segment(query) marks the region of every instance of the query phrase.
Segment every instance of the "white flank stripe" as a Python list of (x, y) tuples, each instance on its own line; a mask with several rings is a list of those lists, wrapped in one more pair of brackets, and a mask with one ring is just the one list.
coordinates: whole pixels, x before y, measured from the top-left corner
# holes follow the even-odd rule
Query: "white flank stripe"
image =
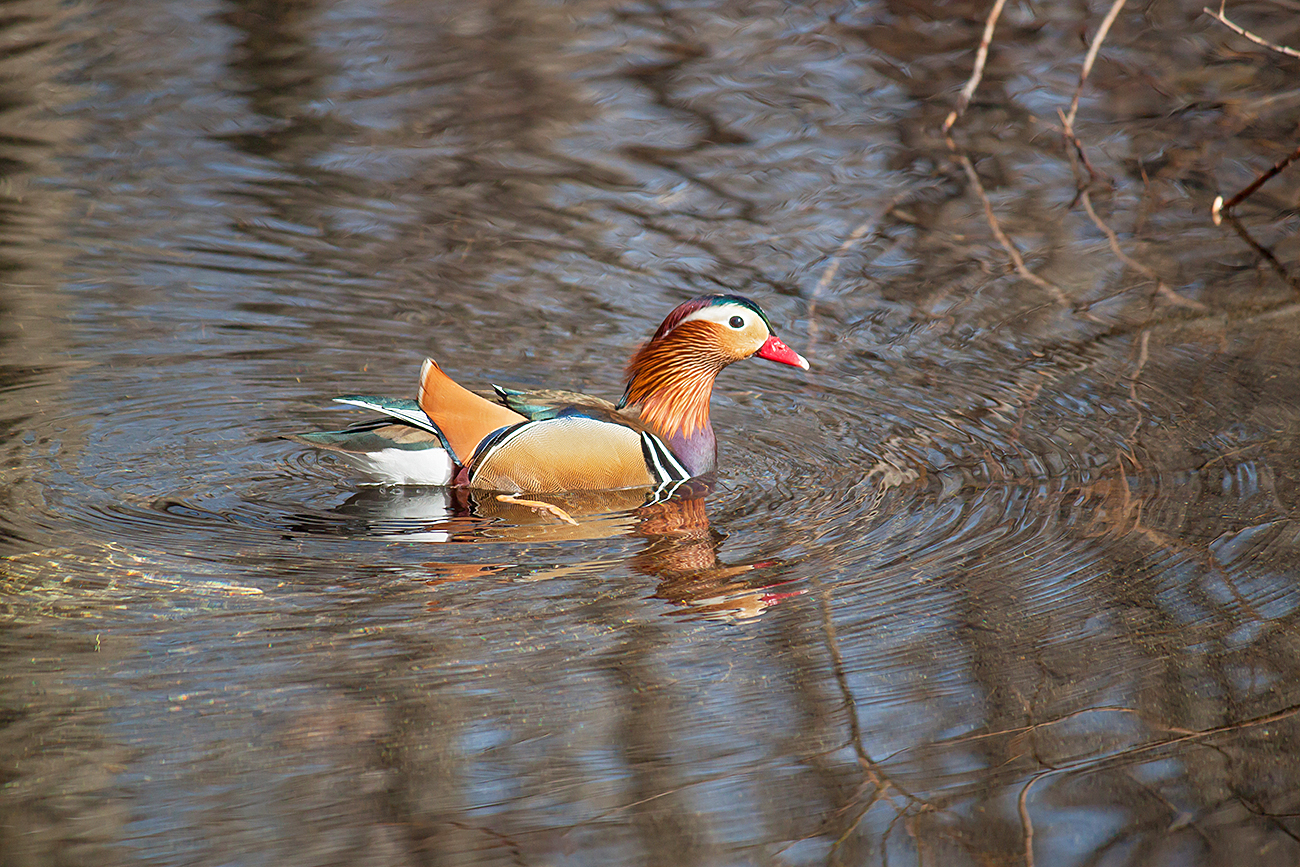
[(411, 449), (388, 448), (378, 451), (361, 453), (331, 450), (331, 454), (351, 464), (366, 473), (379, 483), (399, 485), (424, 485), (445, 486), (451, 483), (456, 468), (447, 451), (439, 448)]

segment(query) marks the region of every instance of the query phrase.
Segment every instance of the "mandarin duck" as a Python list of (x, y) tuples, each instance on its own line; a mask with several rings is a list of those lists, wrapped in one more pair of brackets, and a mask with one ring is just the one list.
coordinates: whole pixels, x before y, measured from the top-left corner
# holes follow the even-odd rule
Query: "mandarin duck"
[(676, 307), (627, 364), (625, 393), (617, 404), (584, 394), (552, 390), (525, 392), (494, 386), (494, 399), (485, 398), (458, 385), (431, 358), (423, 362), (417, 401), (350, 394), (334, 400), (381, 413), (384, 417), (340, 430), (286, 436), (291, 440), (329, 451), (384, 484), (456, 486), (495, 491), (533, 493), (651, 488), (661, 491), (715, 471), (718, 447), (710, 421), (710, 400), (716, 375), (730, 363), (753, 356), (808, 370), (808, 361), (776, 337), (763, 310), (751, 300), (737, 295), (708, 295), (689, 300)]

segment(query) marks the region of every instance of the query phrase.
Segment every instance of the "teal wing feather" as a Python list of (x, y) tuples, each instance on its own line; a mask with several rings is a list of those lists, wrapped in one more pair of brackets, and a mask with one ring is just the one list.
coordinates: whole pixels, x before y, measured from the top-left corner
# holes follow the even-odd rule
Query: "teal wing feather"
[(615, 404), (594, 396), (570, 391), (550, 389), (527, 391), (517, 390), (494, 385), (494, 390), (499, 403), (533, 421), (547, 420), (563, 415), (579, 414), (608, 417), (616, 411)]
[[(453, 455), (455, 454), (444, 434), (420, 407), (416, 400), (407, 398), (396, 398), (366, 395), (343, 395), (333, 401), (378, 412), (390, 418), (433, 434), (438, 438), (440, 445)], [(366, 422), (351, 429), (364, 426)]]
[(385, 418), (360, 423), (339, 431), (318, 431), (284, 436), (283, 438), (328, 450), (358, 453), (366, 453), (394, 449), (410, 451), (419, 451), (432, 448), (445, 449), (443, 438), (432, 432)]
[(345, 395), (332, 399), (336, 402), (371, 410), (432, 432), (438, 432), (436, 427), (419, 406), (417, 401), (407, 398), (394, 398), (366, 395)]

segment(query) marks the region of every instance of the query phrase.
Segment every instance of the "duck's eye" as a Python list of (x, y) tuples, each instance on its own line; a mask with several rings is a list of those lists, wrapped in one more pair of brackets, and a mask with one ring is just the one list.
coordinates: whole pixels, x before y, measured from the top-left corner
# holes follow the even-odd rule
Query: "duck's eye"
[(734, 329), (740, 329), (744, 327), (745, 321), (743, 317), (738, 315), (730, 318), (729, 323), (730, 327)]

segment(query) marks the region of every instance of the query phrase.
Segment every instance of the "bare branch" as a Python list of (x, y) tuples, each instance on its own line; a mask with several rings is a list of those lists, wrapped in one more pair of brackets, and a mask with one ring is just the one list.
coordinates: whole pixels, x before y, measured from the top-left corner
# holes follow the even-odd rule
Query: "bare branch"
[(1125, 4), (1127, 0), (1115, 0), (1102, 22), (1097, 33), (1094, 38), (1081, 68), (1079, 82), (1068, 113), (1067, 125), (1071, 127), (1076, 116), (1083, 88), (1093, 66), (1100, 48), (1119, 13)]
[(1221, 2), (1220, 10), (1215, 12), (1207, 7), (1203, 7), (1203, 11), (1238, 34), (1257, 44), (1283, 54), (1296, 58), (1300, 58), (1300, 50), (1273, 43), (1245, 29), (1228, 19), (1224, 13), (1225, 7), (1225, 2)]
[(1250, 184), (1231, 198), (1225, 203), (1221, 196), (1216, 197), (1211, 209), (1212, 218), (1215, 225), (1219, 225), (1223, 216), (1238, 204), (1250, 196), (1266, 182), (1284, 170), (1295, 161), (1300, 158), (1300, 146), (1297, 149), (1263, 173)]
[(835, 276), (845, 255), (864, 238), (874, 234), (879, 224), (905, 197), (906, 193), (899, 193), (868, 219), (853, 229), (832, 256), (811, 295), (808, 310), (810, 344), (809, 351), (817, 344), (818, 332), (817, 307), (820, 295), (829, 287)]
[(837, 272), (843, 257), (851, 249), (864, 237), (873, 232), (881, 219), (893, 209), (902, 199), (905, 195), (900, 193), (894, 197), (882, 208), (875, 214), (852, 230), (833, 255), (812, 294), (813, 304), (819, 295), (829, 286)]
[(1204, 311), (1208, 309), (1205, 304), (1182, 296), (1170, 289), (1153, 270), (1131, 258), (1122, 250), (1115, 232), (1096, 214), (1087, 191), (1080, 193), (1080, 199), (1089, 217), (1106, 236), (1110, 247), (1115, 256), (1122, 262), (1155, 282), (1157, 287), (1157, 293), (1174, 304)]
[[(1087, 169), (1091, 181), (1096, 181), (1102, 179), (1101, 174), (1093, 167), (1084, 150), (1081, 142), (1073, 130), (1072, 123), (1063, 111), (1058, 108), (1058, 116), (1061, 120), (1063, 125), (1063, 135), (1074, 148), (1074, 153), (1080, 163)], [(1114, 179), (1104, 178), (1107, 184), (1114, 186)], [(1079, 187), (1081, 192), (1087, 187), (1080, 182)], [(1077, 175), (1077, 165), (1074, 167)]]
[[(1249, 247), (1253, 250), (1285, 281), (1298, 293), (1300, 293), (1300, 278), (1291, 275), (1285, 267), (1270, 250), (1256, 241), (1234, 215), (1229, 213), (1223, 215), (1228, 224)], [(1256, 315), (1274, 315), (1277, 310), (1268, 310)]]
[(964, 112), (981, 80), (996, 23), (1005, 4), (1005, 0), (995, 0), (986, 21), (980, 44), (977, 51), (972, 74), (960, 94), (957, 106), (946, 118), (942, 128), (945, 136), (959, 117)]
[[(1071, 306), (1068, 296), (1060, 287), (1042, 278), (1030, 271), (1024, 263), (1023, 258), (1010, 239), (1002, 230), (991, 203), (969, 158), (963, 153), (959, 153), (958, 157), (968, 178), (982, 202), (988, 224), (998, 241), (1009, 256), (1016, 271), (1021, 277), (1045, 290), (1062, 306)], [(950, 139), (950, 147), (954, 146)]]
[(1030, 789), (1034, 784), (1046, 774), (1041, 774), (1031, 778), (1022, 789), (1017, 799), (1018, 811), (1022, 824), (1024, 851), (1026, 867), (1034, 867), (1035, 863), (1033, 846), (1034, 830), (1027, 803)]

